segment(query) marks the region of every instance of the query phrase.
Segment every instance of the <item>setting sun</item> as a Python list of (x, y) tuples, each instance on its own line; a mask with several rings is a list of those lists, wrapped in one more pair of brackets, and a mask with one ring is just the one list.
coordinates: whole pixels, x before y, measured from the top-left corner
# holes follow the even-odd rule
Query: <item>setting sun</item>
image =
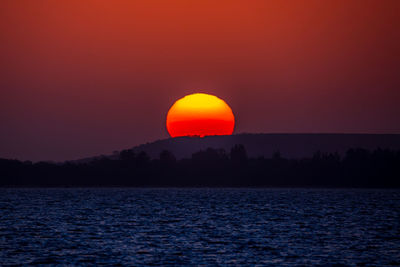
[(229, 135), (233, 133), (235, 122), (234, 116), (232, 111), (228, 104), (224, 100), (212, 95), (200, 93), (188, 95), (176, 101), (169, 110), (166, 123), (167, 129), (171, 137), (186, 136), (198, 136), (203, 137), (209, 135)]

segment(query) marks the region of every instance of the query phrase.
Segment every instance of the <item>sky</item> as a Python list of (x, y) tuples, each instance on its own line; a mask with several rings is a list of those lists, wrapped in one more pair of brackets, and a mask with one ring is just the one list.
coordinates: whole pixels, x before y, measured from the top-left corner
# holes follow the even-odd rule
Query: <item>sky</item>
[(396, 0), (256, 1), (247, 0), (155, 1), (101, 1), (62, 0), (58, 1), (2, 0), (0, 4), (0, 157), (24, 160), (68, 160), (103, 154), (168, 137), (165, 122), (167, 112), (175, 100), (189, 94), (199, 92), (213, 94), (223, 99), (231, 106), (236, 119), (235, 133), (400, 133), (400, 1)]

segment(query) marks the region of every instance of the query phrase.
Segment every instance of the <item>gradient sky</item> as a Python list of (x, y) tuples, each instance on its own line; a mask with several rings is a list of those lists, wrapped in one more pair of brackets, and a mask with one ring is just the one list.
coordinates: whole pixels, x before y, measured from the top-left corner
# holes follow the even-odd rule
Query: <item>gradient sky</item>
[(61, 1), (1, 0), (0, 5), (0, 157), (36, 160), (63, 160), (103, 154), (168, 137), (165, 122), (166, 113), (174, 101), (190, 93), (203, 92), (214, 94), (223, 99), (231, 106), (236, 118), (236, 132), (295, 133), (311, 132), (350, 133), (400, 133), (400, 1), (337, 0), (329, 1), (214, 1), (150, 1)]

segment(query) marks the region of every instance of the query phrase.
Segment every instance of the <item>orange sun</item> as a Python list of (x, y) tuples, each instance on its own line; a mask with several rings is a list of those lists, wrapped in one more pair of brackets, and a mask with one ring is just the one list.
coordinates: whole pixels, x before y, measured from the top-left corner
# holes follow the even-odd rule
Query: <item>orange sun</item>
[(218, 97), (212, 95), (200, 93), (188, 95), (176, 101), (168, 111), (166, 123), (167, 129), (171, 137), (186, 136), (198, 136), (203, 137), (209, 135), (229, 135), (233, 133), (235, 122), (234, 116), (231, 109), (227, 103)]

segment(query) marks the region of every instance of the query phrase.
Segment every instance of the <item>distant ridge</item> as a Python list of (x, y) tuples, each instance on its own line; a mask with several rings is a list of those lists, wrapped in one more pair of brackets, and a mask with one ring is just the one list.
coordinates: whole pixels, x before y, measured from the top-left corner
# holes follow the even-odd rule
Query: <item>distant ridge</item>
[[(330, 133), (298, 133), (294, 134), (290, 133), (258, 133), (256, 134), (248, 133), (241, 134), (199, 137), (181, 137), (159, 140), (136, 146), (130, 149), (137, 153), (144, 151), (153, 159), (158, 158), (162, 150), (169, 150), (175, 155), (177, 159), (190, 158), (193, 153), (209, 148), (224, 149), (228, 152), (236, 144), (241, 144), (245, 146), (247, 153), (250, 157), (257, 157), (262, 156), (269, 159), (273, 153), (278, 152), (284, 157), (289, 158), (300, 158), (309, 157), (318, 151), (325, 153), (338, 153), (342, 156), (349, 148), (362, 148), (372, 150), (379, 148), (386, 149), (400, 149), (400, 134), (352, 134)], [(86, 162), (104, 157), (112, 159), (117, 159), (118, 155), (103, 155), (71, 161), (72, 162)]]
[[(137, 146), (132, 148), (136, 152), (144, 151), (152, 158), (158, 158), (161, 151), (168, 150), (172, 152), (178, 159), (189, 158), (195, 152), (209, 148), (221, 148), (229, 151), (234, 144), (243, 144), (245, 147), (249, 156), (254, 157), (263, 156), (268, 158), (275, 152), (279, 151), (282, 156), (289, 158), (299, 158), (311, 156), (317, 151), (329, 153), (338, 153), (342, 155), (350, 148), (363, 148), (371, 150), (378, 148), (400, 149), (400, 134), (249, 134), (239, 134), (223, 136), (189, 137), (168, 138)], [(113, 156), (107, 156), (112, 158)]]

